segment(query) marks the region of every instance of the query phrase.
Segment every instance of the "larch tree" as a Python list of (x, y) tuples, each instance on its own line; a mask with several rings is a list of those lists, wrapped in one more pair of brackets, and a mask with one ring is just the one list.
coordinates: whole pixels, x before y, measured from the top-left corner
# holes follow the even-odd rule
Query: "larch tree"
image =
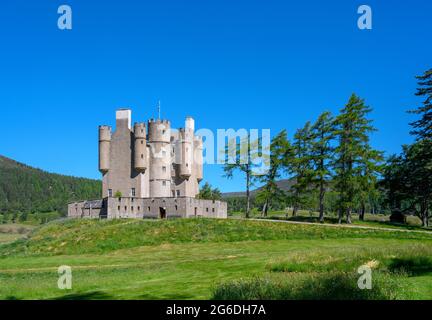
[(250, 218), (250, 204), (251, 200), (250, 189), (253, 183), (258, 178), (254, 170), (260, 165), (257, 165), (256, 160), (259, 156), (259, 145), (261, 144), (260, 139), (254, 141), (250, 141), (250, 134), (239, 139), (241, 141), (232, 141), (228, 144), (223, 152), (224, 152), (226, 162), (223, 168), (225, 177), (232, 179), (236, 171), (245, 174), (246, 190), (246, 202), (245, 217)]
[(369, 134), (375, 130), (367, 116), (371, 112), (371, 108), (365, 105), (364, 100), (360, 98), (356, 95), (352, 94), (348, 102), (335, 119), (335, 135), (338, 141), (335, 151), (334, 169), (335, 173), (335, 188), (339, 195), (338, 207), (339, 217), (339, 223), (341, 223), (344, 212), (346, 216), (346, 222), (350, 224), (352, 211), (356, 204), (356, 198), (361, 189), (364, 188), (361, 177), (364, 172), (363, 166), (366, 161), (366, 155), (370, 153), (371, 148), (369, 144)]
[(324, 214), (325, 210), (324, 206), (325, 194), (332, 176), (331, 161), (334, 152), (334, 148), (331, 144), (334, 134), (334, 123), (330, 112), (326, 111), (321, 114), (312, 126), (311, 131), (312, 138), (311, 143), (311, 159), (313, 163), (313, 168), (314, 168), (312, 180), (313, 183), (318, 190), (319, 220), (320, 222), (324, 222)]
[(286, 130), (283, 130), (272, 139), (270, 147), (270, 161), (267, 173), (258, 178), (260, 182), (264, 183), (263, 187), (258, 192), (256, 196), (256, 201), (263, 204), (262, 212), (262, 216), (266, 216), (273, 200), (278, 201), (282, 201), (284, 197), (284, 193), (278, 186), (276, 182), (287, 169), (292, 153), (292, 149), (288, 140)]
[(302, 207), (307, 202), (307, 198), (312, 183), (313, 173), (313, 169), (311, 155), (312, 142), (311, 125), (308, 121), (304, 126), (304, 127), (296, 131), (292, 145), (294, 156), (290, 159), (289, 170), (296, 182), (292, 186), (290, 192), (290, 198), (293, 209), (292, 216), (295, 217), (300, 207)]
[(418, 140), (426, 139), (428, 140), (432, 140), (432, 68), (426, 71), (425, 71), (423, 75), (416, 77), (418, 81), (419, 88), (417, 88), (416, 96), (425, 97), (422, 106), (418, 107), (417, 109), (411, 110), (408, 112), (420, 115), (420, 119), (417, 120), (409, 124), (413, 127), (411, 134), (416, 135)]

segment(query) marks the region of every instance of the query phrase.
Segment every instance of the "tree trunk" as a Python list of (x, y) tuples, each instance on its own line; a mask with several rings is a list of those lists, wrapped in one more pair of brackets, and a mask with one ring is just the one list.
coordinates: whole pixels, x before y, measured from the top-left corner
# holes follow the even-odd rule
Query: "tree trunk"
[(297, 215), (298, 208), (297, 205), (294, 205), (293, 208), (292, 216), (294, 217), (298, 216)]
[(340, 209), (338, 209), (338, 224), (341, 224), (342, 222), (342, 210)]
[(361, 221), (364, 221), (365, 211), (365, 204), (363, 203), (362, 202), (360, 214), (359, 216), (359, 220)]
[(268, 209), (268, 199), (266, 199), (266, 200), (263, 207), (262, 212), (262, 217), (267, 217)]
[(351, 224), (352, 223), (351, 218), (351, 208), (347, 208), (346, 215), (347, 224)]
[(245, 216), (247, 220), (248, 219), (250, 215), (250, 174), (248, 171), (246, 174), (246, 191), (247, 203)]
[(321, 181), (320, 187), (319, 202), (319, 222), (322, 223), (324, 222), (324, 196), (325, 190), (324, 185)]
[(422, 227), (428, 227), (428, 216), (426, 215), (425, 214), (422, 218)]

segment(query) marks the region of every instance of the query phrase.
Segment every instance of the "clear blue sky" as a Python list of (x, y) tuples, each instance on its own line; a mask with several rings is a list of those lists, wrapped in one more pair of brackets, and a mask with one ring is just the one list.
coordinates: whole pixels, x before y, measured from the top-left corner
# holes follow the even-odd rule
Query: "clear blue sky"
[[(416, 84), (414, 77), (432, 66), (432, 1), (370, 1), (213, 0), (93, 1), (82, 0), (16, 1), (0, 1), (0, 154), (51, 172), (95, 178), (100, 177), (97, 167), (97, 125), (114, 123), (114, 110), (119, 107), (131, 107), (136, 122), (155, 116), (157, 99), (162, 102), (162, 116), (170, 119), (174, 128), (182, 126), (186, 114), (195, 117), (197, 128), (270, 128), (273, 135), (285, 127), (292, 136), (294, 130), (326, 109), (336, 113), (354, 91), (375, 109), (371, 115), (378, 130), (372, 137), (374, 147), (390, 153), (399, 152), (401, 144), (410, 142), (408, 122), (414, 118), (404, 112), (422, 101), (414, 95)], [(205, 179), (224, 191), (242, 190), (243, 179), (227, 180), (221, 177), (221, 167), (205, 166)], [(57, 28), (57, 7), (68, 3), (73, 9), (73, 30), (63, 32)], [(362, 4), (371, 5), (373, 12), (373, 30), (363, 32), (357, 28), (357, 7)]]

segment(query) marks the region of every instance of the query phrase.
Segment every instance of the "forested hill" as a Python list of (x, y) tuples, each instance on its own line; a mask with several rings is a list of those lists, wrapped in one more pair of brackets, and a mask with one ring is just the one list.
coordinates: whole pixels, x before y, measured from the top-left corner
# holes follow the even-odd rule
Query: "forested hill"
[(100, 197), (101, 191), (101, 182), (97, 180), (79, 178), (50, 173), (23, 164), (0, 155), (0, 214), (11, 213), (23, 213), (46, 212), (57, 211), (66, 214), (66, 203), (76, 200), (95, 199)]

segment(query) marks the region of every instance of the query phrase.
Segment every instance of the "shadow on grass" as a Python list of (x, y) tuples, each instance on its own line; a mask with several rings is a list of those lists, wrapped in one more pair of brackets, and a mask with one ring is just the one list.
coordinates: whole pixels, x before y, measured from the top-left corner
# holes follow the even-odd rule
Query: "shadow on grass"
[(410, 275), (415, 276), (424, 274), (432, 272), (432, 258), (428, 257), (406, 257), (402, 258), (393, 258), (388, 265), (389, 271), (395, 273), (404, 272)]
[(152, 295), (147, 293), (139, 296), (139, 299), (150, 300), (183, 300), (192, 299), (194, 296), (186, 294), (168, 294), (156, 295)]
[[(419, 226), (410, 225), (405, 223), (400, 223), (388, 221), (368, 220), (362, 221), (358, 220), (354, 220), (353, 223), (354, 225), (358, 224), (358, 225), (390, 227), (397, 227), (402, 228), (408, 230), (432, 230), (430, 227), (426, 228)], [(260, 219), (267, 219), (287, 221), (303, 222), (312, 223), (320, 223), (319, 218), (315, 216), (298, 216), (294, 217), (290, 216), (288, 218), (280, 216), (269, 216), (267, 217), (257, 217)], [(338, 217), (324, 217), (324, 223), (333, 224), (338, 224)], [(346, 223), (345, 218), (343, 218), (342, 223)]]
[(52, 300), (101, 300), (112, 299), (113, 297), (101, 291), (94, 291), (90, 292), (78, 293), (69, 294), (57, 297)]

